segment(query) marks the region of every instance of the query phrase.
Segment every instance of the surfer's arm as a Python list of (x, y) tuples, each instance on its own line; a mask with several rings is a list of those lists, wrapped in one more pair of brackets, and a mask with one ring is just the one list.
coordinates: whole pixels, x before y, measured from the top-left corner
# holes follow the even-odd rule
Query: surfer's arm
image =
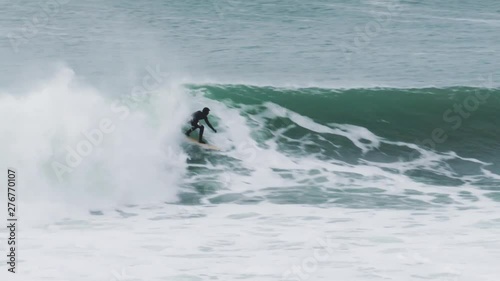
[(214, 130), (214, 128), (208, 120), (208, 118), (206, 118), (204, 119), (207, 125), (215, 132), (217, 132), (215, 128)]

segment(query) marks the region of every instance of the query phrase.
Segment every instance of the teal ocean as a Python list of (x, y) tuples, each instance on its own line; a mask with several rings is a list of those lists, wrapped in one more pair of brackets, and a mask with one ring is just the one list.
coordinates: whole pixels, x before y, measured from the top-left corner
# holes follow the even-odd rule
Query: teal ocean
[[(1, 169), (14, 168), (19, 172), (20, 261), (18, 275), (3, 277), (9, 265), (0, 259), (0, 280), (301, 280), (498, 280), (500, 252), (500, 75), (500, 1), (320, 0), (305, 1), (173, 0), (116, 1), (24, 0), (5, 4), (0, 16), (0, 165)], [(207, 106), (212, 110), (208, 118), (218, 131), (205, 130), (205, 139), (221, 150), (207, 150), (186, 141), (183, 131), (191, 114)], [(7, 251), (7, 243), (0, 243), (0, 252)], [(0, 196), (0, 205), (7, 206), (5, 196)], [(7, 237), (7, 229), (0, 229), (0, 237)]]
[[(328, 174), (320, 169), (307, 172), (316, 175), (307, 180), (298, 180), (293, 193), (288, 190), (274, 190), (270, 195), (257, 198), (241, 196), (231, 197), (229, 201), (255, 201), (270, 200), (277, 203), (311, 204), (328, 203), (342, 204), (347, 199), (346, 207), (390, 207), (419, 208), (418, 202), (409, 201), (401, 207), (401, 202), (395, 198), (379, 198), (377, 193), (389, 187), (404, 190), (409, 197), (416, 191), (411, 188), (415, 183), (424, 183), (430, 186), (457, 187), (457, 195), (462, 193), (461, 186), (475, 186), (479, 189), (491, 191), (487, 196), (497, 202), (500, 198), (497, 192), (500, 185), (497, 177), (491, 175), (499, 173), (500, 147), (497, 138), (500, 134), (496, 121), (500, 118), (500, 93), (495, 89), (466, 87), (403, 89), (387, 88), (339, 89), (311, 88), (283, 88), (240, 85), (190, 85), (189, 89), (239, 112), (245, 119), (245, 125), (252, 128), (251, 137), (262, 151), (270, 149), (269, 142), (277, 152), (295, 159), (314, 157), (325, 165), (366, 166), (381, 168), (378, 176), (353, 173), (333, 173), (339, 176), (349, 178), (349, 184), (332, 184)], [(366, 193), (373, 197), (361, 204), (355, 203), (356, 193)], [(276, 174), (293, 179), (296, 170), (279, 169)], [(411, 180), (412, 184), (389, 180), (394, 174)], [(436, 204), (452, 204), (454, 200), (435, 200)], [(225, 165), (234, 165), (230, 160), (224, 157)], [(216, 198), (214, 202), (224, 201), (224, 198)]]

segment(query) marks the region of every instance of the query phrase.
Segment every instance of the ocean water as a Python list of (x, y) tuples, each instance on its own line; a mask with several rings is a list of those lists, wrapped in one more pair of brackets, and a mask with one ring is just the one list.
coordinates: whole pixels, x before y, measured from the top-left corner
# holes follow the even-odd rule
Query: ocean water
[[(29, 1), (4, 2), (0, 22), (0, 168), (17, 170), (17, 253), (16, 274), (7, 271), (8, 228), (0, 227), (0, 280), (100, 280), (110, 281), (143, 280), (385, 280), (498, 281), (500, 253), (500, 32), (500, 1), (426, 1), (378, 0), (251, 1), (227, 0), (74, 1), (70, 0)], [(209, 151), (186, 142), (182, 132), (191, 113), (206, 106), (212, 110), (209, 119), (219, 132), (205, 131), (207, 141), (220, 147), (222, 151)], [(7, 185), (2, 185), (0, 218), (7, 224)]]

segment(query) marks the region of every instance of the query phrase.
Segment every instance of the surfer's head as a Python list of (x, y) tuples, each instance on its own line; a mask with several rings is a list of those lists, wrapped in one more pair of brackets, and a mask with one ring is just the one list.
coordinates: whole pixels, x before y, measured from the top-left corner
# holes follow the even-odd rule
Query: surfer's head
[(208, 115), (210, 110), (210, 109), (206, 107), (204, 108), (203, 108), (202, 112), (206, 115)]

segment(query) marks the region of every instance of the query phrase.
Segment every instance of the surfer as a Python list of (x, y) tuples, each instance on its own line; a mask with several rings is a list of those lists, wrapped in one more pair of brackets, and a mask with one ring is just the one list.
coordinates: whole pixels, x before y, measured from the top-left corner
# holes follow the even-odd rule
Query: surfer
[(207, 143), (202, 140), (204, 130), (204, 126), (199, 124), (199, 120), (204, 120), (209, 127), (217, 134), (217, 130), (213, 128), (213, 127), (208, 120), (207, 116), (208, 116), (210, 109), (206, 107), (201, 111), (196, 111), (196, 112), (192, 114), (192, 118), (189, 122), (192, 127), (185, 133), (189, 138), (190, 133), (199, 128), (200, 129), (199, 136), (199, 142), (204, 144)]

